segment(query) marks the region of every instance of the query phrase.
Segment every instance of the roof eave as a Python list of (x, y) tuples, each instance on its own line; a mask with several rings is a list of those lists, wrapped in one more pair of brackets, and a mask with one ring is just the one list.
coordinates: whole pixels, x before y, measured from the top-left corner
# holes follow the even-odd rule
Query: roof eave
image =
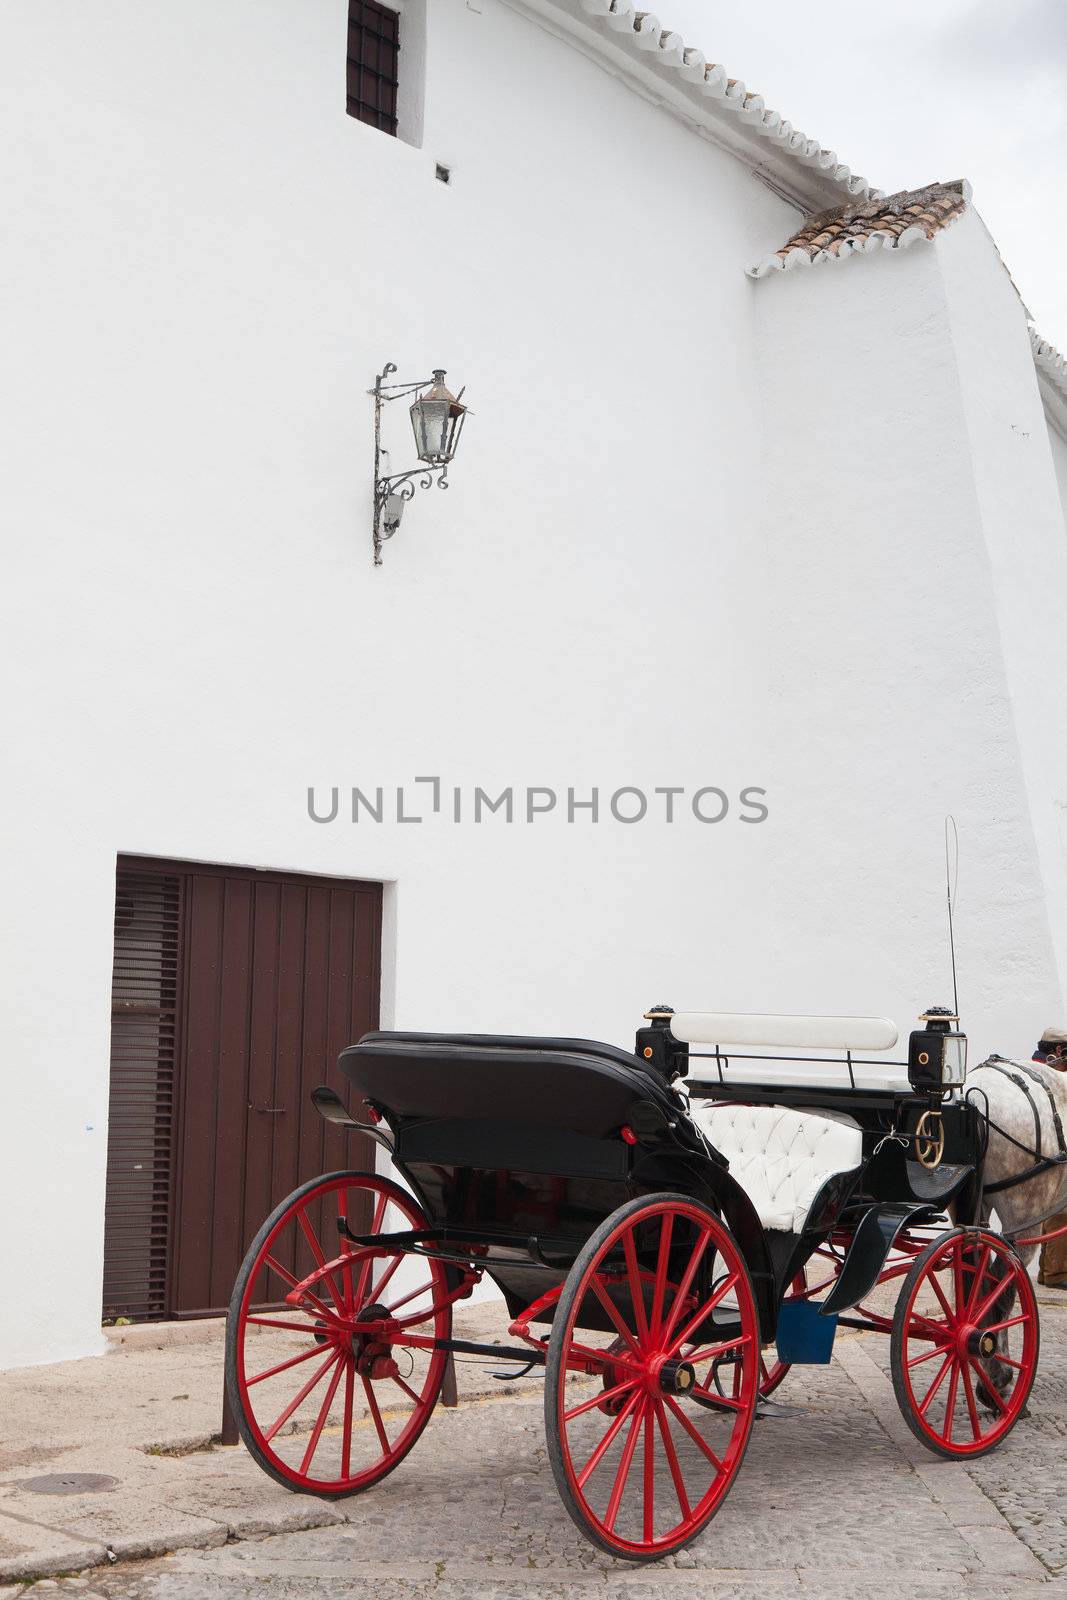
[(627, 0), (505, 0), (511, 7), (537, 18), (577, 46), (604, 68), (690, 126), (696, 132), (727, 150), (806, 213), (847, 201), (878, 196), (882, 193), (839, 161), (835, 153), (803, 134), (738, 81), (729, 80), (723, 67), (708, 63), (700, 50), (687, 46), (681, 36)]

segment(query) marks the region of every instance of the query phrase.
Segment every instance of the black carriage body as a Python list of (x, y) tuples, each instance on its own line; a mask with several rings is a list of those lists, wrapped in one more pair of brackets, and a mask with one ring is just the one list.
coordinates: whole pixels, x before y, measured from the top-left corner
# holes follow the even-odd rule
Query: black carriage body
[[(435, 1235), (432, 1247), (482, 1266), (502, 1290), (511, 1315), (518, 1316), (560, 1284), (593, 1231), (626, 1200), (666, 1191), (681, 1192), (720, 1213), (737, 1239), (752, 1278), (764, 1339), (773, 1337), (777, 1297), (774, 1272), (762, 1227), (749, 1198), (730, 1175), (725, 1162), (710, 1158), (679, 1097), (658, 1071), (621, 1049), (590, 1040), (512, 1036), (372, 1033), (341, 1054), (340, 1067), (368, 1111), (383, 1118), (390, 1129), (393, 1159), (421, 1201)], [(606, 1327), (590, 1307), (584, 1325)], [(552, 1321), (552, 1308), (533, 1320)]]

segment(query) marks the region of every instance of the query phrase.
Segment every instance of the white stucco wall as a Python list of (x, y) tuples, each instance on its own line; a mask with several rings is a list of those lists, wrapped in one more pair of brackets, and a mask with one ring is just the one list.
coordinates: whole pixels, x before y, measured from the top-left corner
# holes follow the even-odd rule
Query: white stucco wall
[[(789, 792), (788, 812), (765, 842), (779, 869), (767, 963), (778, 979), (793, 966), (798, 926), (855, 994), (864, 972), (902, 1022), (925, 1004), (952, 999), (945, 921), (943, 817), (955, 814), (963, 845), (957, 912), (960, 1002), (974, 1052), (1028, 1050), (1036, 1029), (1061, 1013), (1062, 997), (1016, 720), (1018, 709), (1003, 658), (998, 583), (976, 478), (969, 381), (940, 252), (965, 224), (957, 222), (938, 243), (794, 271), (753, 285), (766, 407), (767, 446), (764, 631), (768, 646), (765, 747), (775, 753), (775, 785)], [(788, 1001), (799, 1004), (813, 977), (803, 958)]]
[(1064, 522), (1067, 526), (1067, 439), (1053, 424), (1047, 423), (1047, 431), (1050, 451), (1056, 476)]
[[(762, 960), (761, 828), (606, 824), (317, 826), (306, 817), (306, 786), (394, 784), (438, 772), (449, 786), (760, 785), (764, 755), (754, 737), (761, 596), (749, 575), (759, 440), (745, 264), (797, 218), (746, 170), (499, 0), (434, 0), (429, 19), (423, 148), (392, 140), (344, 116), (345, 0), (192, 0), (178, 10), (157, 0), (15, 0), (3, 10), (1, 138), (10, 160), (3, 419), (10, 544), (4, 601), (13, 774), (4, 791), (8, 851), (2, 979), (7, 1110), (0, 1135), (0, 1194), (29, 1224), (7, 1236), (9, 1281), (35, 1285), (0, 1308), (0, 1363), (41, 1361), (98, 1350), (114, 862), (119, 850), (358, 876), (395, 882), (383, 1017), (407, 1026), (584, 1032), (626, 1042), (651, 1000), (701, 1004), (776, 990)], [(413, 377), (442, 362), (475, 407), (449, 492), (417, 498), (377, 572), (370, 561), (371, 408), (366, 391), (387, 358)], [(396, 467), (411, 460), (404, 414), (387, 419)], [(848, 1002), (830, 974), (818, 999)], [(449, 188), (434, 180), (435, 161), (453, 167)]]
[(1060, 823), (1067, 806), (1067, 667), (1040, 622), (1049, 593), (1067, 597), (1067, 550), (1060, 499), (1024, 308), (978, 213), (971, 210), (939, 238), (937, 252), (946, 292), (982, 526), (989, 555), (999, 634), (1009, 685), (1012, 716), (1018, 738), (1050, 934), (1057, 961), (1061, 994), (1067, 983), (1067, 863)]

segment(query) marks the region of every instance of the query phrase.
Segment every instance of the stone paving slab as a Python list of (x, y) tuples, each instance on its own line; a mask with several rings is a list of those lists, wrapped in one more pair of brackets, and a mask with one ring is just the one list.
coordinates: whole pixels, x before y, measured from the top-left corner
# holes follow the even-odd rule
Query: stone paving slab
[[(162, 1455), (130, 1441), (182, 1428), (185, 1402), (176, 1398), (150, 1415), (143, 1373), (130, 1388), (132, 1424), (128, 1428), (114, 1388), (108, 1434), (63, 1449), (54, 1442), (72, 1430), (71, 1413), (46, 1421), (44, 1446), (17, 1435), (4, 1405), (8, 1374), (0, 1376), (0, 1578), (82, 1569), (82, 1593), (118, 1600), (257, 1600), (268, 1586), (273, 1600), (480, 1600), (525, 1600), (586, 1593), (641, 1600), (656, 1594), (689, 1600), (797, 1597), (932, 1600), (1067, 1596), (1061, 1548), (1067, 1549), (1067, 1349), (1060, 1358), (1060, 1327), (1067, 1333), (1067, 1303), (1045, 1310), (1041, 1405), (992, 1456), (965, 1468), (924, 1452), (899, 1416), (884, 1366), (887, 1340), (843, 1335), (830, 1367), (796, 1369), (777, 1394), (785, 1409), (757, 1424), (740, 1476), (718, 1517), (695, 1545), (652, 1567), (630, 1567), (595, 1550), (575, 1529), (559, 1500), (545, 1453), (541, 1380), (534, 1377), (475, 1398), (470, 1389), (487, 1385), (483, 1368), (460, 1369), (460, 1391), (470, 1397), (455, 1411), (438, 1409), (418, 1447), (396, 1472), (365, 1495), (338, 1502), (291, 1494), (261, 1473), (242, 1448)], [(31, 1496), (24, 1480), (41, 1471), (105, 1472), (121, 1479), (121, 1491), (70, 1497)], [(164, 1367), (151, 1381), (153, 1393), (191, 1394), (190, 1346), (151, 1352)], [(137, 1358), (128, 1353), (71, 1367), (109, 1373)], [(131, 1559), (169, 1546), (180, 1553), (149, 1562)], [(56, 1382), (37, 1371), (36, 1387), (56, 1395)], [(74, 1421), (100, 1410), (78, 1401)], [(1030, 1492), (1043, 1473), (1045, 1493)]]

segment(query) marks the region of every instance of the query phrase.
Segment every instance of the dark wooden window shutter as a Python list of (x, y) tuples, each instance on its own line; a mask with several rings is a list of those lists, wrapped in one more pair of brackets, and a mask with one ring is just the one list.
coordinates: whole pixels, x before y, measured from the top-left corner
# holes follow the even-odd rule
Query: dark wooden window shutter
[(103, 1308), (104, 1317), (154, 1318), (165, 1314), (179, 985), (179, 934), (182, 894), (181, 878), (166, 872), (143, 872), (120, 867), (117, 875), (112, 1000), (111, 1081), (105, 1221), (105, 1260)]
[(349, 115), (395, 136), (397, 132), (397, 107), (399, 48), (399, 14), (374, 0), (349, 0), (347, 61), (347, 110)]

